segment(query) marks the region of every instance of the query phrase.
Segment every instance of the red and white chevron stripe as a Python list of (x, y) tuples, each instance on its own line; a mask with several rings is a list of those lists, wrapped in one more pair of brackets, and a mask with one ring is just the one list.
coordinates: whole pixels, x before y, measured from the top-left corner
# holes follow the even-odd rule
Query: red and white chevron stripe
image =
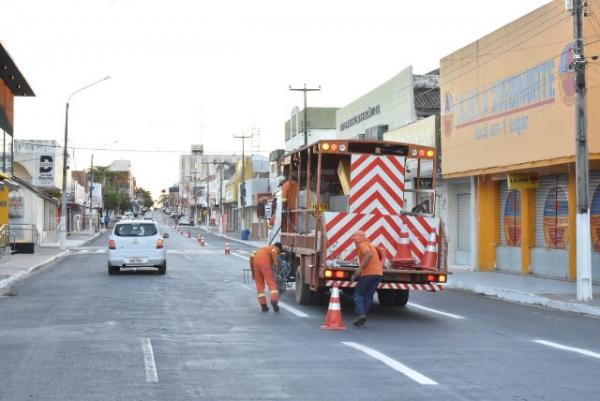
[(354, 213), (396, 215), (402, 211), (404, 204), (403, 194), (405, 186), (404, 182), (405, 172), (405, 158), (400, 156), (379, 156), (364, 154), (352, 154), (351, 159), (351, 191), (349, 201), (349, 211)]
[[(445, 285), (436, 283), (430, 284), (419, 284), (397, 283), (381, 283), (378, 285), (378, 289), (410, 290), (425, 291), (437, 292), (445, 290)], [(331, 287), (335, 283), (340, 288), (353, 288), (357, 286), (357, 282), (347, 281), (342, 281), (330, 280), (326, 282), (326, 286)]]
[(323, 212), (327, 240), (326, 259), (335, 260), (352, 261), (356, 256), (356, 247), (351, 236), (358, 230), (364, 231), (368, 239), (375, 245), (382, 245), (387, 251), (387, 255), (390, 259), (395, 255), (400, 237), (401, 227), (408, 231), (411, 251), (414, 258), (420, 261), (426, 249), (428, 239), (432, 232), (438, 232), (439, 219), (431, 217), (348, 213), (346, 212)]

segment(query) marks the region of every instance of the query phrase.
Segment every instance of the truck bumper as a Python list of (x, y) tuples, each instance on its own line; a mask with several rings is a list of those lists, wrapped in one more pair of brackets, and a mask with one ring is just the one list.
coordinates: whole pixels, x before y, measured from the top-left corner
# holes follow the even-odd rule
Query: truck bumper
[[(424, 284), (398, 283), (381, 282), (378, 286), (378, 289), (403, 290), (411, 290), (424, 291), (437, 292), (445, 290), (445, 284), (434, 283)], [(332, 287), (335, 283), (340, 288), (353, 288), (357, 286), (357, 282), (336, 280), (329, 280), (325, 282), (327, 287)]]

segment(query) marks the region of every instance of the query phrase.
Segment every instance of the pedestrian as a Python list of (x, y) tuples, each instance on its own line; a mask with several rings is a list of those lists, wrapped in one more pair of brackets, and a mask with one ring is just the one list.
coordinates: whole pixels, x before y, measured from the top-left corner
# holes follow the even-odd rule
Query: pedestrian
[(258, 300), (263, 312), (269, 311), (267, 304), (266, 296), (264, 292), (265, 288), (265, 280), (269, 288), (271, 304), (275, 312), (279, 312), (279, 293), (277, 284), (273, 272), (279, 268), (279, 261), (278, 257), (282, 250), (282, 244), (278, 242), (271, 246), (266, 246), (259, 249), (250, 257), (250, 265), (253, 278), (256, 284)]
[(296, 227), (297, 215), (295, 211), (297, 207), (298, 186), (297, 175), (294, 171), (287, 180), (283, 184), (281, 188), (282, 200), (282, 204), (284, 213), (282, 215), (282, 227), (284, 227), (286, 231), (297, 231)]
[(367, 321), (367, 315), (372, 305), (374, 294), (383, 276), (383, 266), (376, 248), (367, 238), (363, 231), (357, 231), (353, 236), (357, 249), (359, 264), (358, 270), (352, 276), (353, 281), (358, 281), (354, 291), (355, 312), (357, 316), (353, 322), (353, 326), (362, 327)]
[(110, 223), (110, 218), (107, 212), (104, 217), (104, 223), (105, 229), (108, 229), (109, 221)]

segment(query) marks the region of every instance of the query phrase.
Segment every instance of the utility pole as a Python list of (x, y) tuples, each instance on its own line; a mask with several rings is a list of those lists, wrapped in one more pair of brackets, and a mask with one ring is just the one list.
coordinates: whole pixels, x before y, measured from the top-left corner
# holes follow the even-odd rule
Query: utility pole
[(245, 228), (244, 219), (245, 193), (246, 195), (245, 186), (245, 180), (246, 176), (245, 171), (245, 139), (252, 138), (252, 135), (242, 135), (244, 134), (238, 136), (234, 135), (234, 139), (242, 139), (242, 170), (240, 190), (240, 212), (241, 228), (242, 232)]
[(206, 165), (206, 179), (205, 177), (206, 183), (206, 223), (208, 229), (210, 225), (210, 207), (209, 190), (210, 168), (209, 169), (210, 162), (203, 162), (204, 165)]
[(583, 26), (584, 6), (582, 0), (573, 0), (573, 22), (575, 43), (573, 65), (576, 74), (575, 78), (576, 88), (576, 105), (575, 109), (576, 117), (576, 197), (577, 201), (576, 234), (577, 298), (580, 302), (592, 300), (591, 248), (589, 193), (589, 167), (587, 137), (586, 85), (585, 78), (585, 64)]
[(304, 146), (307, 146), (308, 142), (308, 127), (307, 104), (307, 92), (312, 91), (319, 91), (321, 90), (321, 86), (319, 84), (318, 88), (307, 88), (306, 84), (305, 83), (303, 88), (291, 88), (293, 87), (289, 86), (289, 90), (292, 91), (302, 91), (304, 94), (304, 107), (303, 116), (304, 122), (303, 126), (304, 134)]
[(89, 219), (90, 229), (89, 227), (90, 234), (93, 234), (93, 224), (92, 220), (93, 202), (92, 204), (93, 198), (94, 179), (93, 160), (94, 156), (92, 153), (91, 157), (90, 174), (90, 204), (89, 215)]

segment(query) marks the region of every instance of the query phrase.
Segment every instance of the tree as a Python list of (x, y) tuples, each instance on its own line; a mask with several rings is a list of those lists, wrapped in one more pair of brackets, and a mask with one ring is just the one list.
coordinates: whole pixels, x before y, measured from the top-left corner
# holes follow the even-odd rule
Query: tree
[(151, 192), (144, 189), (144, 188), (140, 187), (138, 188), (137, 188), (135, 192), (136, 198), (142, 201), (142, 203), (143, 207), (150, 208), (154, 205), (154, 202), (151, 195)]

